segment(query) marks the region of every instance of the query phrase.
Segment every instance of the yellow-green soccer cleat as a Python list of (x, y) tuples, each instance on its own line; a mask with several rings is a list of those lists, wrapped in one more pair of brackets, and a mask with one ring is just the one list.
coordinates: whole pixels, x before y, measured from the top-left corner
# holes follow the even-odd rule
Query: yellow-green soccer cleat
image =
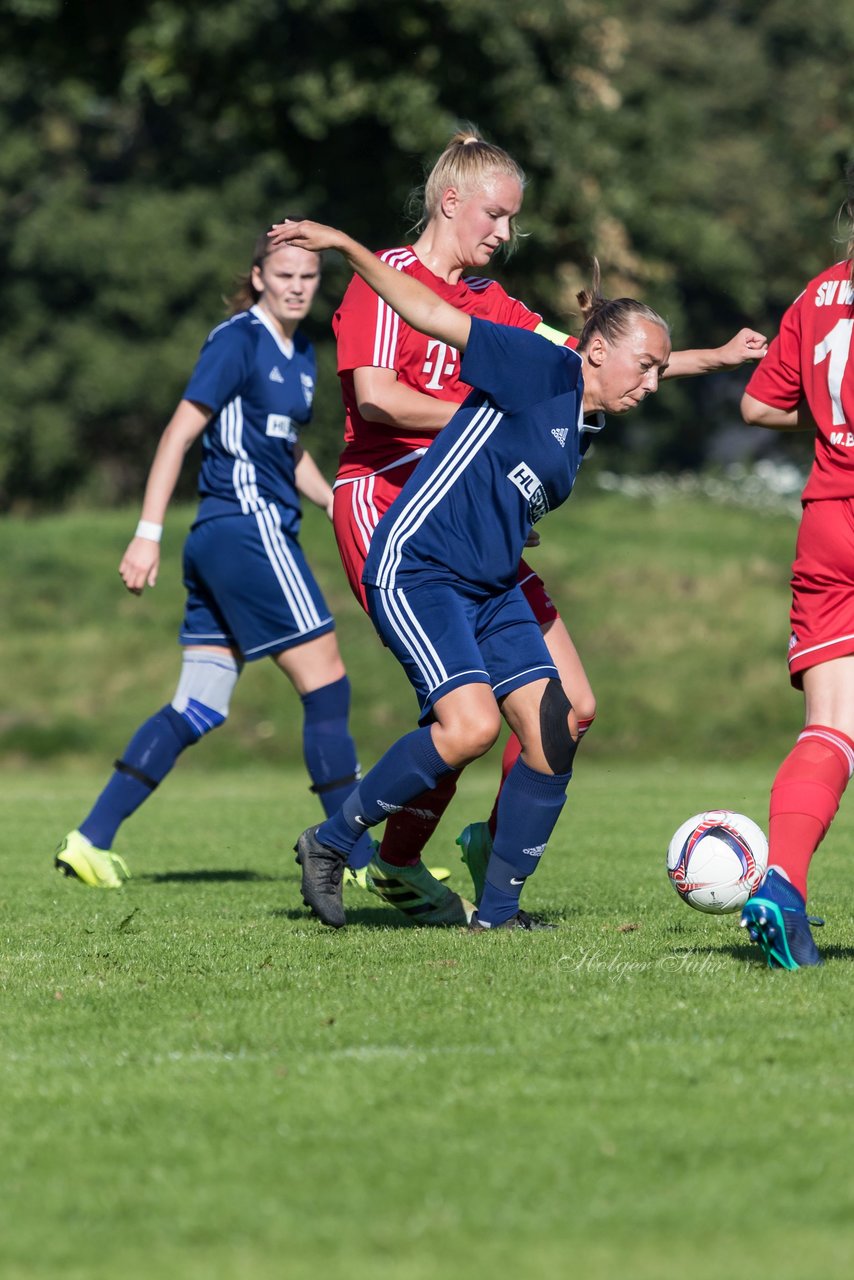
[[(343, 878), (343, 886), (357, 887), (370, 892), (371, 888), (368, 882), (368, 866), (362, 867), (355, 870), (347, 866), (344, 871)], [(443, 882), (447, 881), (451, 874), (450, 869), (442, 867), (432, 867), (428, 869), (436, 881)], [(375, 858), (379, 856), (380, 844), (377, 840), (371, 840)]]
[(367, 882), (367, 867), (362, 867), (354, 870), (349, 867), (345, 867), (343, 875), (343, 885), (346, 887), (351, 886), (360, 888), (364, 890), (369, 890), (369, 886)]
[(475, 902), (480, 903), (483, 892), (487, 867), (492, 850), (492, 839), (487, 822), (477, 822), (466, 827), (455, 842), (461, 848), (461, 858), (471, 877), (474, 889)]
[[(368, 881), (368, 868), (364, 867), (354, 870), (345, 866), (343, 878), (344, 887), (353, 886), (368, 891), (372, 891)], [(441, 867), (430, 867), (429, 871), (435, 880), (440, 883), (447, 881), (451, 874), (450, 869)]]
[(109, 851), (99, 849), (92, 845), (78, 830), (73, 830), (61, 841), (56, 850), (54, 865), (67, 876), (74, 877), (92, 888), (119, 889), (131, 874), (123, 858)]
[(399, 867), (386, 862), (377, 854), (367, 868), (367, 883), (370, 891), (420, 925), (466, 925), (474, 913), (474, 906), (437, 880), (428, 868), (422, 863), (409, 867)]

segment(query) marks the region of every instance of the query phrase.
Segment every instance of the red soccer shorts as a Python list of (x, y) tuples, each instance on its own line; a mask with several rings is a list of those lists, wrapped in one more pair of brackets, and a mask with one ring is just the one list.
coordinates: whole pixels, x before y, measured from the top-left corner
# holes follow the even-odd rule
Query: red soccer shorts
[[(367, 613), (365, 590), (361, 578), (372, 535), (379, 520), (395, 499), (417, 463), (417, 458), (381, 472), (336, 484), (334, 495), (333, 525), (341, 559), (351, 590)], [(540, 577), (522, 560), (519, 570), (518, 581), (540, 627), (554, 621), (559, 615)]]
[(854, 499), (826, 499), (805, 502), (798, 538), (791, 582), (792, 589), (791, 634), (788, 659), (791, 681), (796, 688), (802, 688), (802, 673), (809, 668), (833, 659), (854, 654)]

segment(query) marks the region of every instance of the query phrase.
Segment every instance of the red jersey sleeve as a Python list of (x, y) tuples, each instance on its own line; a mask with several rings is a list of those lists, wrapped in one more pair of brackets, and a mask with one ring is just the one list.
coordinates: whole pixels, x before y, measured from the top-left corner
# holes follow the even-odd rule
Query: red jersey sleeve
[(756, 399), (775, 408), (791, 411), (805, 398), (817, 427), (814, 464), (802, 496), (806, 500), (854, 497), (854, 301), (854, 286), (851, 281), (851, 263), (842, 261), (812, 280), (784, 315), (779, 332), (747, 384), (747, 392)]
[(804, 386), (801, 370), (802, 336), (801, 307), (805, 294), (802, 293), (785, 313), (778, 333), (772, 341), (766, 354), (756, 367), (747, 385), (747, 392), (762, 403), (779, 409), (790, 410), (797, 407), (804, 395)]
[[(541, 314), (528, 308), (525, 304), (507, 294), (498, 286), (502, 301), (497, 314), (487, 316), (503, 324), (534, 331), (544, 322)], [(567, 335), (563, 344), (571, 349), (576, 349), (578, 345), (578, 339), (571, 335)], [(544, 336), (550, 337), (560, 331), (551, 326), (546, 326), (551, 332), (547, 332)]]
[(532, 331), (542, 322), (543, 318), (539, 313), (533, 311), (520, 301), (508, 295), (501, 290), (503, 305), (500, 309), (504, 314), (493, 317), (496, 321), (507, 325)]
[(333, 329), (337, 342), (338, 372), (371, 366), (394, 368), (392, 343), (383, 340), (384, 318), (388, 326), (392, 325), (395, 314), (359, 276), (355, 276), (351, 281), (333, 318)]

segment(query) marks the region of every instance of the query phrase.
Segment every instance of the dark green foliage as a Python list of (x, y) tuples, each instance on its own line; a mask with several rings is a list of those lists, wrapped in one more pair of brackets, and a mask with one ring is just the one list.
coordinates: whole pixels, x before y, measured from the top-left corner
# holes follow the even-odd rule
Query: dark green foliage
[[(131, 6), (52, 0), (5, 0), (0, 11), (0, 258), (5, 279), (0, 346), (0, 506), (136, 497), (160, 430), (259, 228), (284, 212), (305, 212), (337, 222), (375, 246), (407, 238), (406, 198), (459, 119), (471, 119), (521, 160), (530, 178), (522, 228), (529, 234), (516, 258), (501, 269), (511, 290), (569, 327), (574, 296), (597, 253), (609, 291), (637, 293), (670, 315), (679, 345), (716, 345), (747, 320), (771, 326), (805, 278), (841, 250), (831, 242), (854, 104), (854, 10), (828, 0), (700, 4), (687, 0), (656, 0), (640, 9), (621, 0), (414, 0), (188, 0), (152, 0)], [(646, 409), (612, 439), (636, 464), (696, 465), (704, 460), (711, 428), (733, 420), (740, 380), (734, 377), (726, 395), (706, 381), (670, 393), (653, 439)], [(339, 451), (341, 412), (333, 377), (321, 388), (314, 450), (328, 469)], [(330, 263), (311, 332), (329, 344), (328, 321), (347, 278)]]

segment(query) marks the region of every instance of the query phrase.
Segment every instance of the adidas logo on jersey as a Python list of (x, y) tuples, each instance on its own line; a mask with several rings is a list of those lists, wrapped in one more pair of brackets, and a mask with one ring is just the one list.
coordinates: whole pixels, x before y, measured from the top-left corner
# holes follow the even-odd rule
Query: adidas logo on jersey
[(269, 375), (269, 380), (278, 383), (283, 383), (284, 379), (282, 374), (277, 366), (274, 366)]
[(568, 436), (568, 428), (557, 428), (551, 430), (551, 433), (558, 442), (562, 448), (565, 447), (566, 440)]

